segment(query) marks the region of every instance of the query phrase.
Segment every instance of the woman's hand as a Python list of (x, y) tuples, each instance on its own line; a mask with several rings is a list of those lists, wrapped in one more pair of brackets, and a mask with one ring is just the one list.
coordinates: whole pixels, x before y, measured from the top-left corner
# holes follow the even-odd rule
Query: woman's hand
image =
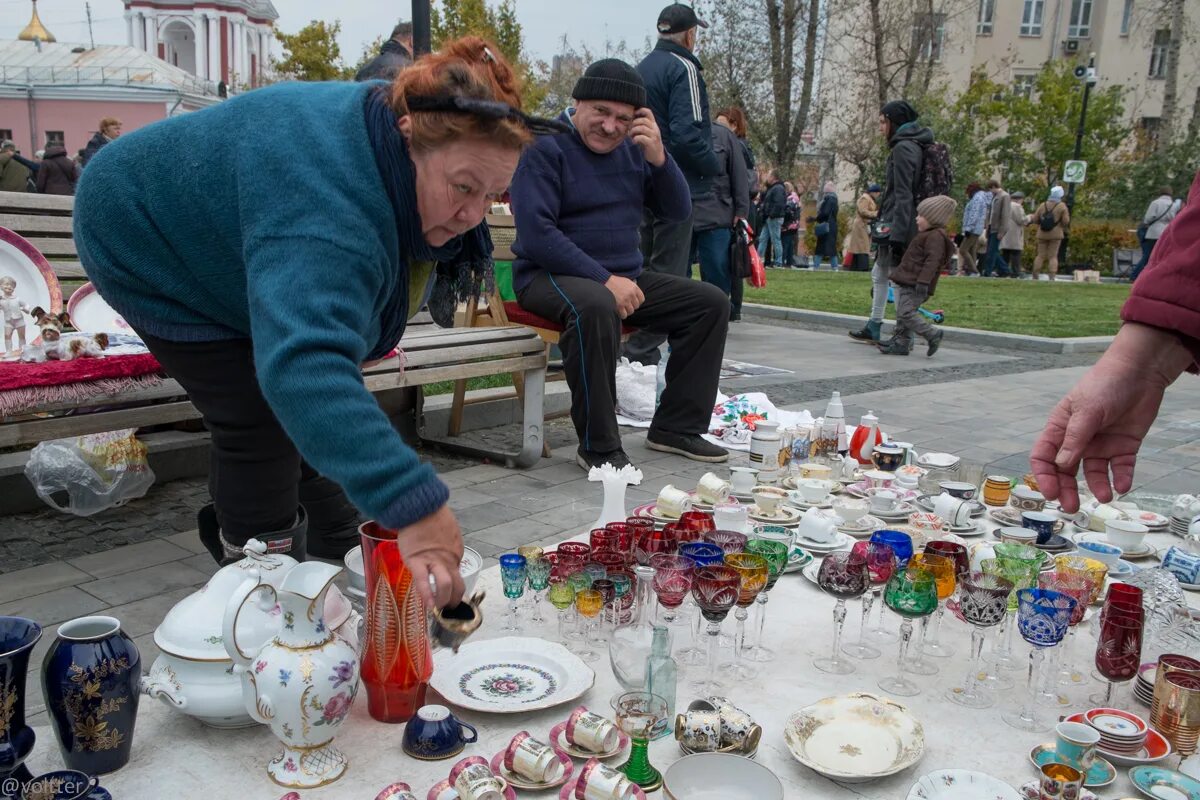
[[(424, 602), (433, 609), (456, 605), (461, 599), (465, 589), (460, 570), (460, 564), (464, 550), (461, 530), (453, 513), (446, 504), (440, 509), (397, 533), (397, 544), (405, 564), (414, 575), (414, 586)], [(436, 587), (436, 596), (432, 590), (429, 579), (432, 574)]]
[(1082, 461), (1086, 483), (1100, 502), (1111, 502), (1114, 489), (1121, 494), (1132, 489), (1136, 454), (1159, 409), (1165, 390), (1192, 362), (1191, 354), (1174, 333), (1131, 322), (1123, 327), (1106, 353), (1053, 409), (1043, 432), (1031, 451), (1031, 463), (1041, 492), (1049, 499), (1060, 499), (1063, 511), (1073, 513), (1080, 507), (1076, 474)]

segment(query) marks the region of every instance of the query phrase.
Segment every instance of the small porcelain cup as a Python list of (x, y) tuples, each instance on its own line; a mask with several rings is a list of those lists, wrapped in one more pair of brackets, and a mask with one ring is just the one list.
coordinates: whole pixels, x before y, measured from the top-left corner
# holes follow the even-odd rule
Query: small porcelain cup
[(1054, 534), (1058, 519), (1056, 515), (1042, 511), (1021, 511), (1022, 526), (1037, 532), (1036, 544), (1041, 545), (1047, 543)]
[(973, 500), (977, 493), (977, 487), (970, 483), (958, 481), (942, 481), (937, 485), (942, 491), (962, 500)]
[(749, 521), (749, 506), (734, 502), (732, 503), (721, 503), (714, 506), (713, 513), (714, 523), (717, 529), (730, 530), (744, 533)]
[(752, 492), (755, 502), (764, 515), (773, 516), (777, 514), (780, 505), (788, 496), (786, 490), (771, 486), (757, 486)]
[(872, 454), (872, 462), (875, 467), (880, 470), (890, 472), (895, 472), (898, 468), (904, 464), (905, 452), (902, 448), (892, 445), (876, 445)]
[[(404, 782), (395, 782), (387, 786), (383, 789), (375, 796), (374, 800), (417, 800), (417, 796), (413, 792), (410, 785)], [(293, 800), (289, 795), (285, 795), (279, 800)], [(295, 798), (299, 798), (298, 793)]]
[(613, 722), (589, 710), (584, 706), (580, 706), (573, 710), (566, 723), (565, 738), (571, 745), (593, 753), (609, 753), (615, 750), (619, 741), (619, 732)]
[(425, 705), (406, 723), (401, 747), (405, 753), (419, 760), (439, 760), (455, 756), (463, 750), (465, 745), (477, 742), (477, 732), (474, 727), (456, 718), (445, 705)]
[(533, 782), (546, 783), (561, 775), (562, 765), (555, 750), (548, 744), (532, 737), (528, 731), (522, 731), (513, 737), (505, 751), (503, 761), (505, 768)]
[(486, 760), (479, 756), (471, 756), (456, 763), (450, 773), (450, 782), (457, 792), (461, 800), (503, 800), (506, 783), (500, 778), (495, 776)]
[(583, 767), (575, 787), (575, 800), (632, 800), (635, 796), (633, 783), (622, 773), (594, 759), (590, 759)]
[(1037, 536), (1037, 532), (1028, 528), (1013, 526), (1004, 526), (996, 529), (995, 534), (1001, 541), (1021, 544), (1032, 545), (1036, 540)]
[(730, 492), (730, 482), (723, 480), (713, 473), (708, 471), (698, 482), (696, 493), (698, 498), (703, 502), (713, 505), (726, 501)]
[(871, 510), (877, 513), (887, 513), (893, 511), (897, 506), (899, 502), (897, 493), (889, 489), (878, 489), (871, 492), (869, 501)]
[(1105, 564), (1110, 570), (1117, 567), (1121, 558), (1122, 550), (1115, 546), (1104, 542), (1088, 541), (1080, 541), (1076, 543), (1076, 547), (1080, 554), (1093, 558)]
[(1061, 722), (1056, 727), (1056, 745), (1057, 761), (1070, 766), (1086, 774), (1093, 764), (1096, 756), (1096, 749), (1100, 739), (1099, 731), (1089, 725), (1072, 722)]
[(855, 523), (868, 513), (870, 507), (868, 502), (855, 498), (838, 496), (832, 502), (832, 507), (835, 513), (847, 524)]
[(885, 488), (891, 486), (896, 477), (895, 473), (872, 469), (864, 471), (863, 474), (871, 488)]
[(677, 714), (675, 729), (676, 739), (692, 750), (699, 752), (713, 751), (721, 747), (721, 715), (719, 711), (689, 710), (688, 712)]
[(832, 470), (829, 466), (812, 462), (807, 462), (799, 465), (800, 473), (802, 478), (809, 478), (827, 480), (832, 477)]
[(688, 493), (675, 487), (668, 483), (660, 492), (657, 499), (657, 511), (664, 516), (677, 519), (684, 513), (691, 510), (692, 498)]
[(1043, 511), (1046, 503), (1045, 497), (1039, 492), (1024, 485), (1017, 485), (1011, 492), (1009, 503), (1012, 507), (1022, 511)]
[(1011, 495), (1012, 488), (1011, 481), (1007, 476), (993, 475), (987, 477), (983, 487), (984, 501), (989, 506), (1003, 506), (1007, 504)]
[(1077, 800), (1081, 795), (1084, 773), (1069, 765), (1058, 763), (1051, 763), (1043, 765), (1040, 769), (1041, 773), (1039, 792), (1039, 800)]
[(817, 509), (808, 509), (801, 518), (797, 531), (797, 538), (823, 543), (832, 542), (836, 536), (836, 524), (833, 520), (826, 517)]
[(731, 474), (730, 483), (732, 491), (742, 495), (749, 495), (757, 482), (758, 469), (749, 467), (730, 467)]
[(1200, 556), (1189, 552), (1178, 546), (1171, 546), (1163, 556), (1162, 568), (1175, 575), (1180, 582), (1194, 585), (1200, 583)]
[(943, 493), (934, 498), (934, 512), (951, 526), (961, 528), (969, 523), (971, 507), (969, 502), (956, 497), (948, 493)]
[(819, 502), (825, 499), (828, 495), (831, 488), (831, 483), (825, 480), (800, 478), (796, 482), (796, 489), (803, 500), (810, 504)]
[(1110, 519), (1105, 522), (1106, 539), (1111, 543), (1126, 552), (1138, 549), (1142, 544), (1148, 532), (1148, 527), (1140, 523), (1117, 519)]
[(895, 473), (895, 479), (894, 486), (898, 488), (915, 491), (919, 488), (919, 475), (911, 472), (905, 472), (902, 468)]

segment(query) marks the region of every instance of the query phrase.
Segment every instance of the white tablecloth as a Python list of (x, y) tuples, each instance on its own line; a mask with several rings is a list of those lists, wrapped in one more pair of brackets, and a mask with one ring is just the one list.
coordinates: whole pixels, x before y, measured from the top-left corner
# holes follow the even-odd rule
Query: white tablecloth
[[(942, 692), (965, 674), (969, 628), (947, 613), (941, 639), (958, 650), (953, 658), (939, 660), (940, 674), (930, 677), (910, 676), (925, 688), (916, 698), (893, 698), (908, 706), (924, 725), (927, 751), (913, 769), (877, 782), (841, 787), (797, 762), (787, 748), (781, 731), (791, 712), (827, 696), (858, 691), (882, 694), (875, 683), (883, 675), (894, 674), (897, 645), (884, 645), (882, 658), (856, 663), (857, 672), (846, 676), (829, 675), (813, 668), (810, 660), (831, 650), (833, 601), (798, 573), (783, 576), (770, 596), (768, 628), (778, 659), (764, 666), (763, 676), (729, 691), (729, 698), (752, 715), (765, 729), (756, 759), (779, 775), (788, 798), (867, 798), (871, 800), (903, 800), (917, 777), (936, 769), (958, 768), (984, 771), (1018, 788), (1038, 776), (1029, 760), (1030, 749), (1041, 742), (1053, 742), (1053, 732), (1030, 734), (1007, 727), (999, 714), (1024, 697), (1023, 689), (990, 710), (968, 710), (943, 699)], [(286, 791), (270, 781), (263, 767), (277, 752), (276, 740), (265, 726), (231, 731), (212, 730), (156, 701), (141, 699), (131, 764), (101, 781), (120, 800), (208, 798), (226, 800), (276, 800)], [(382, 787), (397, 780), (409, 783), (421, 799), (435, 783), (445, 778), (455, 759), (433, 763), (414, 760), (401, 752), (402, 725), (379, 724), (368, 716), (365, 697), (361, 694), (336, 741), (352, 762), (346, 776), (328, 787), (300, 792), (303, 798), (347, 798), (371, 800)], [(480, 744), (469, 745), (462, 756), (478, 754), (490, 759), (521, 729), (545, 739), (553, 725), (565, 718), (574, 704), (517, 716), (454, 711), (479, 729)], [(596, 684), (580, 701), (604, 714), (619, 688), (604, 653), (594, 664)], [(488, 592), (485, 613), (490, 622), (476, 636), (491, 638), (505, 609), (497, 567), (483, 572), (478, 585)], [(37, 728), (37, 746), (29, 764), (35, 773), (62, 768), (53, 734), (44, 721)], [(662, 770), (682, 755), (672, 737), (651, 744), (651, 761)], [(1116, 783), (1095, 791), (1104, 799), (1136, 796), (1125, 769), (1119, 767)], [(687, 686), (697, 667), (682, 671), (677, 702), (680, 711), (699, 695)], [(539, 629), (529, 628), (524, 633), (555, 639), (554, 608), (545, 603), (546, 624)], [(851, 601), (846, 623), (846, 640), (858, 634), (859, 605)], [(1129, 709), (1147, 718), (1150, 711), (1134, 702), (1126, 686), (1119, 697)], [(1148, 539), (1160, 551), (1182, 540), (1162, 533)], [(557, 798), (557, 792), (518, 792), (518, 797)], [(1188, 601), (1196, 608), (1198, 595), (1189, 592)], [(1165, 764), (1174, 768), (1179, 760), (1173, 754)], [(1148, 559), (1137, 563), (1150, 567), (1158, 562)], [(724, 630), (734, 630), (731, 613)], [(1018, 635), (1019, 653), (1028, 652)], [(439, 702), (431, 689), (428, 702)], [(890, 625), (899, 622), (889, 611)]]

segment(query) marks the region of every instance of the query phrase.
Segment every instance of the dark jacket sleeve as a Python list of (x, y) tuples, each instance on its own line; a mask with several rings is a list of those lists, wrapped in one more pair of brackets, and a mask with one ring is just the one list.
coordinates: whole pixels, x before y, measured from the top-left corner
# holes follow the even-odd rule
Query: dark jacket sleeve
[(40, 169), (40, 163), (22, 156), (20, 154), (14, 153), (12, 157), (14, 160), (30, 169), (35, 175)]
[(732, 162), (729, 166), (730, 176), (730, 186), (733, 204), (733, 212), (734, 218), (748, 219), (749, 214), (750, 198), (749, 171), (742, 169), (742, 159), (735, 154), (730, 153)]
[[(521, 256), (530, 260), (549, 273), (589, 278), (600, 283), (605, 283), (612, 274), (569, 239), (558, 227), (562, 193), (560, 168), (549, 155), (535, 145), (525, 149), (509, 189)], [(683, 177), (679, 175), (683, 196), (688, 199), (689, 207), (680, 217), (686, 217), (690, 210), (690, 200)], [(669, 157), (663, 167), (675, 167)]]
[(767, 219), (776, 218), (782, 218), (785, 214), (786, 210), (787, 196), (786, 189), (782, 183), (776, 183), (768, 188), (764, 201), (764, 215)]
[(720, 173), (720, 167), (712, 147), (710, 123), (703, 115), (699, 101), (702, 89), (698, 71), (681, 67), (673, 73), (669, 96), (669, 140), (666, 144), (669, 151), (683, 170), (700, 177), (713, 177)]
[(890, 243), (906, 245), (916, 236), (916, 221), (915, 206), (916, 179), (923, 159), (923, 152), (920, 144), (914, 141), (905, 139), (898, 142), (892, 151), (893, 167), (892, 184), (891, 188), (894, 200), (892, 207), (896, 212), (893, 219), (889, 220), (891, 224)]
[(89, 141), (85, 147), (80, 159), (80, 164), (84, 166), (94, 157), (100, 148), (104, 146), (107, 142), (103, 138), (101, 133), (96, 133)]
[[(1195, 371), (1200, 362), (1200, 268), (1200, 202), (1191, 201), (1166, 229), (1153, 249), (1148, 265), (1136, 282), (1121, 312), (1121, 320), (1149, 325), (1176, 333), (1190, 350), (1196, 362), (1190, 370)], [(1200, 173), (1198, 171), (1189, 192), (1189, 198), (1200, 198)]]
[(663, 165), (655, 167), (646, 161), (645, 199), (644, 203), (653, 212), (655, 216), (669, 221), (680, 222), (688, 218), (692, 211), (692, 202), (686, 179), (669, 152)]

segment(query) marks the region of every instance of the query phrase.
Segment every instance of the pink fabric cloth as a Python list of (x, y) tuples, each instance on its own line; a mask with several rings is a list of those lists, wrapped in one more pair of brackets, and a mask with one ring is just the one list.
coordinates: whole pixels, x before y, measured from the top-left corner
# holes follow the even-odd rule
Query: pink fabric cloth
[(112, 396), (128, 391), (155, 386), (162, 382), (161, 366), (151, 354), (81, 358), (67, 362), (51, 361), (40, 363), (0, 362), (0, 416), (11, 416), (32, 411), (46, 404), (64, 402), (81, 403), (105, 396), (109, 401), (117, 402)]

